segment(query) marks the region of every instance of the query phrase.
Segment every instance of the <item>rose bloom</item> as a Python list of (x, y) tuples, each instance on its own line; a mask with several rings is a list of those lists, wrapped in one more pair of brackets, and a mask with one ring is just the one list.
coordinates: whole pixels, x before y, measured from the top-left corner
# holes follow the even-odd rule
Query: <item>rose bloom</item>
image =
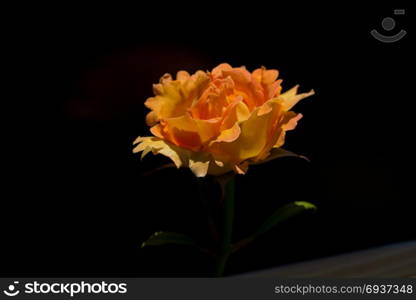
[(144, 105), (151, 110), (145, 118), (153, 137), (138, 137), (135, 141), (134, 153), (142, 152), (142, 158), (148, 153), (161, 154), (170, 158), (177, 167), (189, 167), (198, 178), (208, 174), (219, 175), (232, 171), (241, 174), (246, 172), (249, 164), (260, 162), (268, 158), (274, 148), (279, 148), (284, 144), (285, 132), (294, 129), (302, 115), (289, 111), (299, 100), (314, 94), (313, 90), (307, 93), (297, 94), (298, 85), (281, 94), (281, 80), (277, 80), (279, 71), (260, 68), (250, 73), (244, 67), (234, 68), (227, 64), (221, 64), (209, 72), (198, 71), (192, 75), (185, 71), (179, 71), (174, 80), (170, 74), (166, 74), (160, 79), (160, 83), (152, 85), (155, 96), (147, 99)]

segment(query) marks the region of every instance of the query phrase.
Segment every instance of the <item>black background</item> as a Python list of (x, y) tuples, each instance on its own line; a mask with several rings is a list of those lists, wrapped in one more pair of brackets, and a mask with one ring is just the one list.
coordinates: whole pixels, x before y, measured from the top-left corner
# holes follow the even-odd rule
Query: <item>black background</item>
[(414, 75), (411, 66), (410, 46), (412, 37), (408, 15), (396, 16), (397, 26), (393, 33), (404, 27), (409, 33), (401, 42), (383, 45), (368, 34), (374, 27), (386, 35), (381, 26), (381, 19), (392, 15), (396, 6), (366, 8), (361, 5), (284, 6), (280, 3), (241, 3), (156, 4), (147, 6), (77, 5), (22, 7), (7, 28), (14, 52), (6, 58), (14, 67), (9, 77), (15, 79), (12, 97), (7, 97), (5, 104), (11, 104), (12, 109), (3, 111), (4, 130), (11, 141), (5, 148), (12, 151), (5, 156), (0, 226), (1, 248), (0, 274), (4, 276), (211, 276), (211, 261), (193, 250), (170, 246), (140, 250), (140, 243), (155, 231), (162, 230), (185, 232), (203, 241), (208, 241), (204, 215), (198, 199), (195, 181), (189, 170), (166, 170), (145, 178), (141, 174), (167, 161), (162, 157), (149, 155), (142, 161), (131, 153), (133, 139), (150, 134), (144, 120), (147, 110), (142, 103), (152, 94), (151, 87), (165, 72), (208, 70), (223, 62), (253, 70), (263, 65), (280, 71), (284, 90), (300, 83), (302, 92), (314, 88), (317, 94), (298, 104), (294, 110), (304, 115), (296, 130), (289, 133), (285, 148), (309, 157), (312, 163), (290, 158), (250, 168), (248, 174), (237, 179), (235, 240), (245, 236), (276, 208), (289, 201), (303, 200), (315, 203), (319, 211), (288, 221), (230, 259), (228, 273), (236, 273), (341, 253), (415, 238), (414, 191), (410, 165), (415, 161), (411, 145), (413, 137), (411, 107)]

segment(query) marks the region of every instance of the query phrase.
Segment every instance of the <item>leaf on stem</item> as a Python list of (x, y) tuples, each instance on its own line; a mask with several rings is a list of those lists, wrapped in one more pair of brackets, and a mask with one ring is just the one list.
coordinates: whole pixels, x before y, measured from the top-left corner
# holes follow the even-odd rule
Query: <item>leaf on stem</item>
[(159, 231), (161, 232), (156, 232), (149, 237), (146, 241), (142, 243), (141, 247), (152, 246), (157, 246), (171, 244), (184, 245), (193, 246), (197, 246), (197, 245), (194, 240), (186, 235), (179, 233), (171, 232), (167, 232)]
[(316, 209), (315, 205), (308, 202), (301, 201), (297, 201), (288, 204), (278, 209), (268, 218), (265, 221), (259, 228), (255, 234), (257, 236), (262, 234), (266, 232), (272, 228), (276, 225), (306, 210)]
[(267, 218), (254, 234), (236, 243), (233, 248), (233, 252), (234, 252), (245, 246), (253, 241), (254, 239), (268, 231), (278, 224), (288, 219), (305, 211), (310, 210), (316, 210), (316, 206), (311, 203), (303, 201), (296, 201), (288, 204), (278, 209), (268, 218)]
[(290, 157), (300, 158), (305, 160), (309, 162), (310, 160), (306, 157), (284, 149), (280, 148), (273, 148), (270, 153), (268, 157), (266, 159), (253, 163), (256, 164), (262, 164), (279, 158)]

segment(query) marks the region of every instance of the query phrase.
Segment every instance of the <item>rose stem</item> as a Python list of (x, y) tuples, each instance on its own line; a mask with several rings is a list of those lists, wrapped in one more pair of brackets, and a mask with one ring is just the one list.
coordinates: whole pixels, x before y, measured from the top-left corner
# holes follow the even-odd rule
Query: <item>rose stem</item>
[(216, 276), (220, 277), (223, 275), (226, 263), (231, 252), (231, 241), (233, 225), (234, 217), (234, 209), (235, 187), (235, 181), (233, 176), (224, 186), (224, 192), (223, 223), (222, 222), (223, 227), (221, 240), (220, 251), (217, 261), (216, 266)]

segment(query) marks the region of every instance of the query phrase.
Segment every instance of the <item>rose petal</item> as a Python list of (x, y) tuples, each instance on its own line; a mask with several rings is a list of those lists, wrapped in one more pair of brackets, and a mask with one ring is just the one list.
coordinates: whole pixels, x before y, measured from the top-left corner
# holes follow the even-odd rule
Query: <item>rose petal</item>
[(149, 125), (154, 125), (155, 121), (179, 116), (183, 115), (195, 99), (199, 98), (209, 82), (209, 77), (205, 72), (199, 71), (189, 77), (183, 72), (178, 72), (178, 80), (173, 80), (169, 74), (165, 74), (162, 78), (160, 84), (154, 85), (154, 91), (156, 96), (148, 98), (145, 103), (145, 106), (152, 110), (152, 114), (147, 117)]
[(155, 137), (141, 137), (138, 144), (133, 150), (134, 153), (137, 153), (149, 148), (155, 154), (159, 153), (170, 158), (174, 163), (177, 168), (181, 167), (183, 164), (183, 158), (188, 156), (187, 150), (176, 147), (162, 140)]
[(237, 123), (230, 128), (222, 131), (215, 141), (216, 142), (232, 142), (236, 140), (239, 136), (241, 132), (240, 125)]
[(208, 159), (203, 160), (205, 159), (196, 160), (195, 157), (191, 157), (189, 160), (189, 167), (196, 177), (203, 177), (207, 174), (210, 162)]
[(231, 160), (238, 162), (240, 162), (250, 158), (253, 158), (262, 153), (263, 149), (269, 144), (270, 136), (276, 122), (277, 115), (279, 112), (279, 105), (273, 102), (267, 105), (272, 105), (272, 109), (267, 113), (259, 115), (258, 112), (261, 108), (257, 108), (253, 111), (248, 119), (240, 124), (241, 132), (238, 138), (234, 141), (230, 143), (218, 142), (213, 142), (210, 146), (210, 151), (217, 155), (222, 155), (227, 157)]
[(279, 96), (278, 97), (279, 100), (284, 110), (288, 111), (294, 106), (301, 100), (305, 98), (315, 94), (314, 90), (312, 90), (306, 93), (297, 94), (297, 91), (299, 86), (297, 84), (296, 86), (289, 90)]

